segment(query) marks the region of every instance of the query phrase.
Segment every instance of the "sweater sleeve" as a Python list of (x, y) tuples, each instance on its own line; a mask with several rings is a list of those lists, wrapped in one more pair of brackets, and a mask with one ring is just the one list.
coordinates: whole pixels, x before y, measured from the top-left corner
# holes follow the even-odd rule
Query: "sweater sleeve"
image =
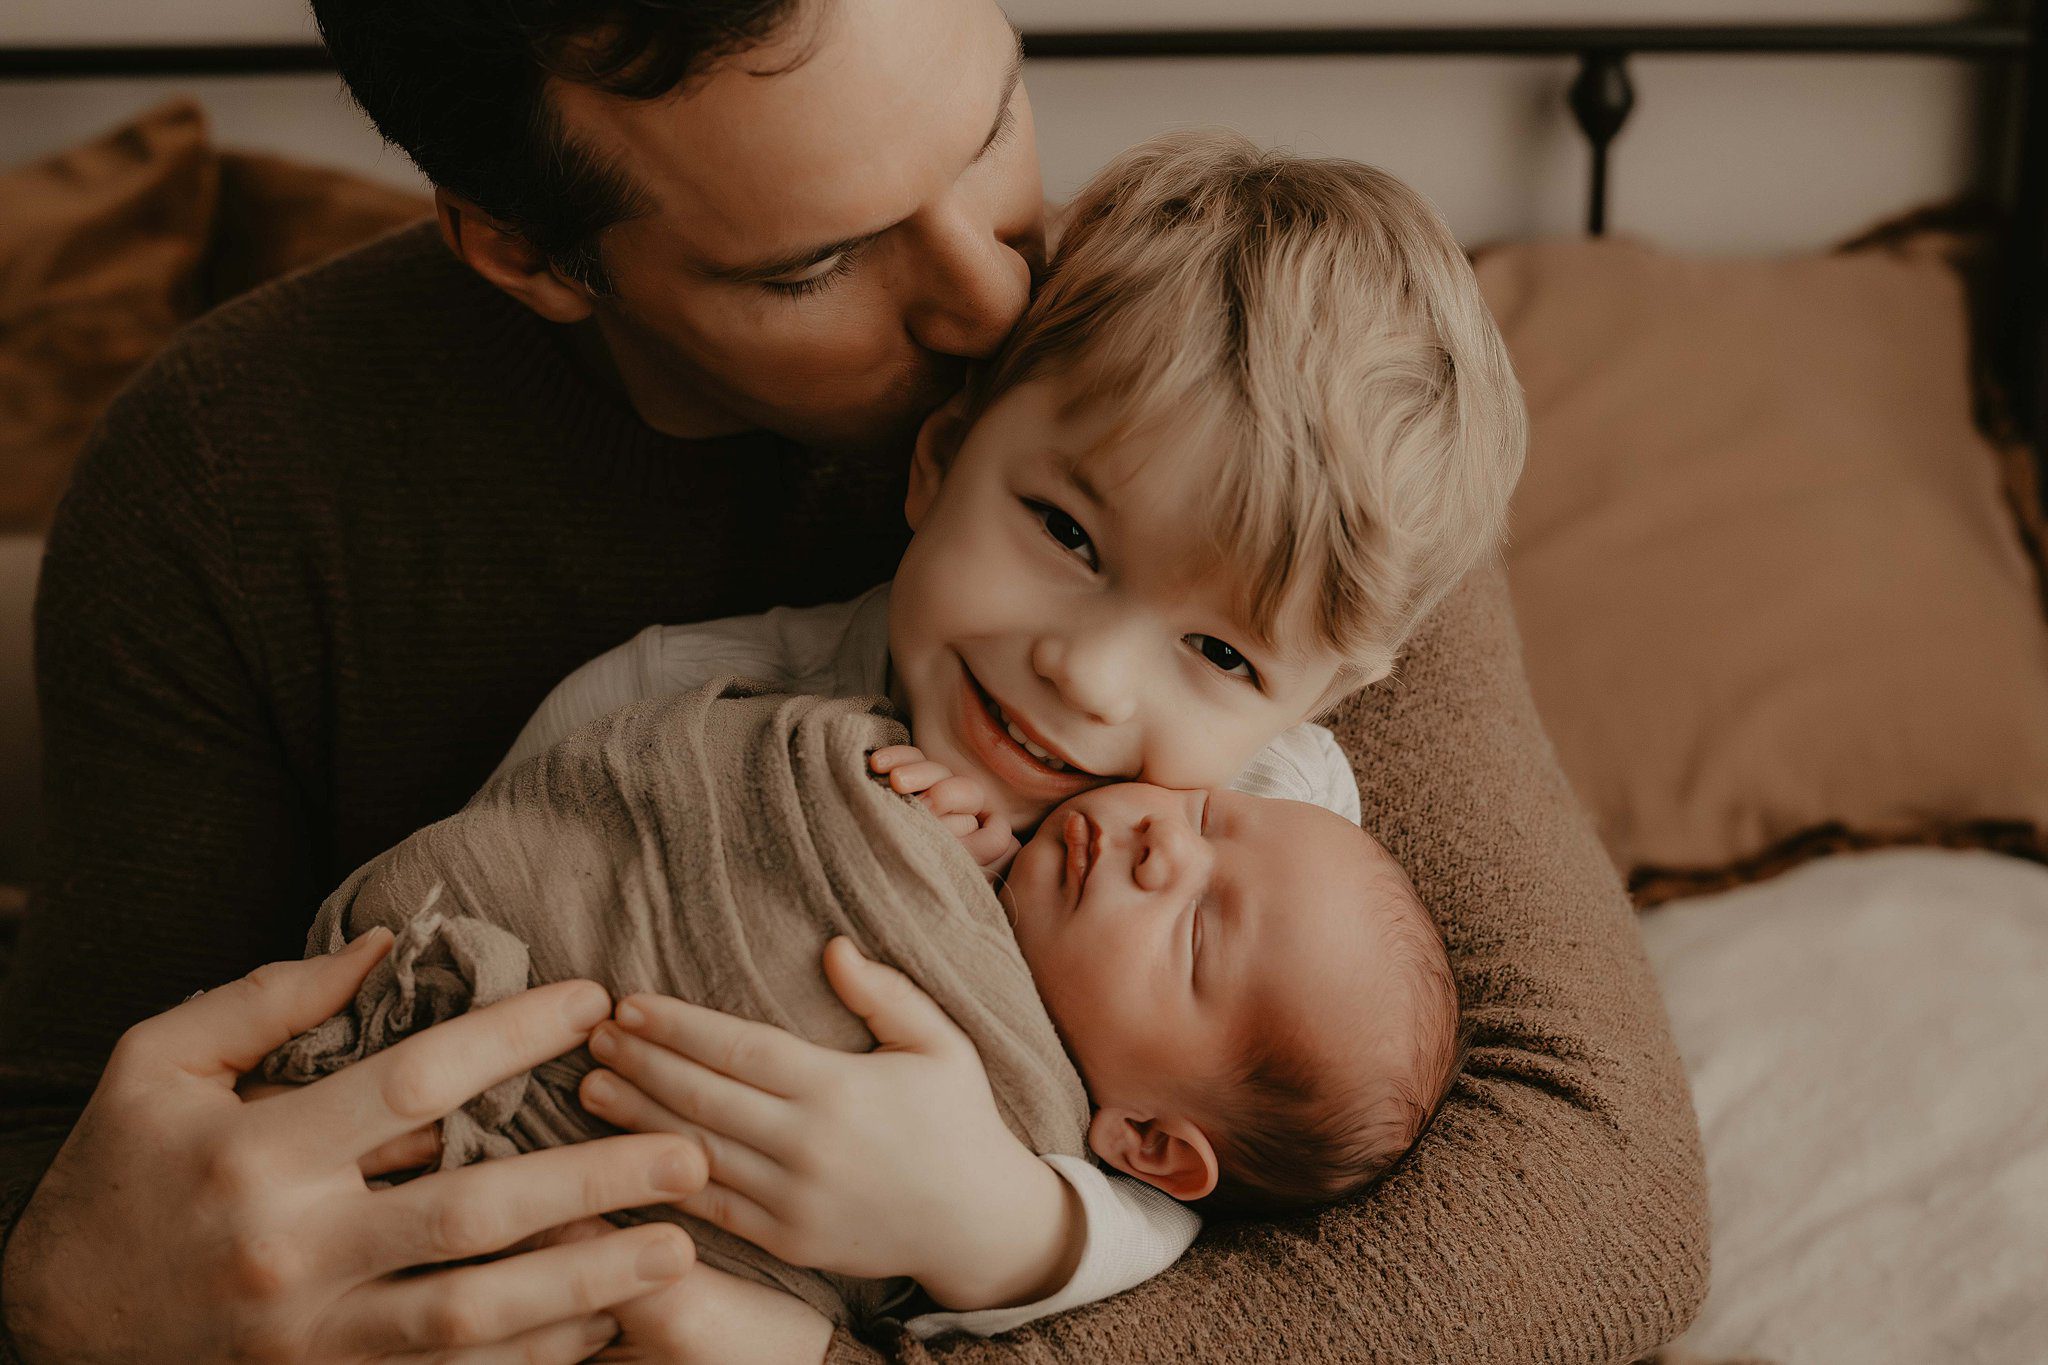
[(1175, 1267), (1117, 1298), (986, 1341), (957, 1336), (921, 1343), (900, 1335), (875, 1344), (836, 1336), (830, 1361), (1156, 1361), (1285, 1359), (1291, 1362), (1632, 1362), (1671, 1337), (1688, 1322), (1707, 1286), (1705, 1182), (1688, 1092), (1629, 906), (1615, 873), (1558, 767), (1529, 697), (1502, 574), (1483, 570), (1448, 600), (1418, 634), (1399, 677), (1341, 705), (1331, 724), (1361, 780), (1365, 823), (1403, 863), (1445, 930), (1474, 1042), (1462, 1079), (1418, 1148), (1374, 1191), (1304, 1221), (1210, 1227)]
[(271, 959), (298, 955), (318, 894), (310, 882), (305, 795), (291, 774), (256, 684), (249, 632), (234, 591), (232, 534), (218, 510), (213, 470), (172, 384), (144, 381), (119, 400), (100, 426), (50, 534), (36, 605), (36, 665), (45, 759), (41, 876), (0, 1005), (0, 1209), (9, 1235), (61, 1140), (79, 1115), (117, 1038), (136, 1021)]

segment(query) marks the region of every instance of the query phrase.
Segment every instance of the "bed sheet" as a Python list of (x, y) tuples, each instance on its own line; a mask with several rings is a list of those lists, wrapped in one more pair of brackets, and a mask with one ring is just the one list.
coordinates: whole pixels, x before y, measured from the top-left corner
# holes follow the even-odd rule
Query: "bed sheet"
[(1836, 855), (1762, 884), (1668, 904), (1644, 916), (1645, 940), (1664, 988), (1701, 1119), (1711, 1190), (1714, 1239), (1712, 1292), (1673, 1358), (1761, 1357), (1791, 1365), (2048, 1362), (2048, 868), (1988, 853), (1914, 849)]

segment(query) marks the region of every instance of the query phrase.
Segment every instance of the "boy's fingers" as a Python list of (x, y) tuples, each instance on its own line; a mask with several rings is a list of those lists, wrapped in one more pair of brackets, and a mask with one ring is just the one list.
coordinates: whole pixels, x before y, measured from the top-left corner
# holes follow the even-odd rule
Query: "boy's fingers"
[(230, 1086), (273, 1050), (343, 1009), (393, 940), (390, 931), (380, 926), (368, 930), (340, 951), (310, 959), (265, 964), (243, 978), (203, 992), (167, 1012), (135, 1026), (123, 1040), (125, 1046), (155, 1055), (195, 1076), (218, 1080)]
[(869, 758), (871, 770), (880, 773), (887, 773), (896, 767), (923, 760), (922, 750), (910, 745), (893, 745), (878, 749)]
[(988, 868), (1003, 860), (1014, 850), (1015, 842), (1006, 828), (982, 826), (961, 837), (962, 845), (979, 866)]
[[(606, 1025), (593, 1038), (592, 1051), (605, 1065), (679, 1119), (723, 1133), (765, 1150), (775, 1150), (788, 1130), (788, 1105), (781, 1097), (654, 1042)], [(600, 1095), (607, 1081), (596, 1082)]]
[(418, 1169), (437, 1163), (442, 1153), (442, 1141), (437, 1122), (387, 1142), (361, 1158), (358, 1164), (364, 1178), (372, 1178), (401, 1171)]
[(896, 968), (867, 959), (849, 938), (839, 937), (827, 944), (824, 960), (828, 981), (847, 1008), (863, 1019), (881, 1047), (935, 1053), (966, 1042), (966, 1036), (930, 996)]
[(981, 783), (974, 777), (955, 774), (940, 781), (924, 793), (922, 798), (933, 811), (942, 815), (960, 813), (975, 815), (985, 804)]
[(707, 1160), (710, 1182), (728, 1185), (758, 1200), (771, 1195), (787, 1180), (778, 1164), (744, 1142), (686, 1120), (655, 1101), (623, 1077), (600, 1070), (585, 1076), (580, 1097), (590, 1113), (630, 1132), (672, 1132), (693, 1138), (701, 1145)]
[[(973, 814), (944, 814), (939, 817), (943, 827), (956, 838), (964, 843), (979, 831), (980, 823)], [(972, 852), (971, 845), (968, 851)]]
[(921, 760), (893, 767), (888, 774), (890, 787), (899, 793), (912, 794), (930, 789), (952, 775), (951, 770), (944, 765), (930, 760)]
[(785, 1097), (800, 1091), (816, 1073), (820, 1058), (840, 1059), (845, 1055), (819, 1046), (775, 1026), (744, 1019), (667, 996), (637, 993), (620, 1002), (615, 1017), (626, 1031), (764, 1092)]

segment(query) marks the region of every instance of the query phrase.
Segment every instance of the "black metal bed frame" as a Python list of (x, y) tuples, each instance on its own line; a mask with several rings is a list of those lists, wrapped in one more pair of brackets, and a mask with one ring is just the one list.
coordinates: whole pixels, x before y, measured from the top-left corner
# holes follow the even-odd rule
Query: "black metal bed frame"
[[(2001, 315), (1991, 320), (1990, 367), (2007, 398), (2011, 421), (2039, 447), (2048, 424), (2048, 155), (2048, 4), (2015, 0), (2011, 17), (1914, 24), (1199, 28), (1170, 30), (1039, 31), (1024, 34), (1026, 56), (1037, 59), (1237, 58), (1455, 56), (1576, 57), (1580, 67), (1566, 100), (1591, 149), (1586, 228), (1597, 236), (1606, 228), (1610, 149), (1635, 104), (1627, 60), (1635, 55), (1900, 55), (1965, 61), (2004, 70), (2005, 110), (1987, 131), (1992, 196), (2004, 204), (2006, 228), (1993, 297)], [(332, 69), (326, 53), (317, 43), (61, 47), (0, 47), (0, 79), (39, 80), (97, 77), (222, 76), (315, 73)]]

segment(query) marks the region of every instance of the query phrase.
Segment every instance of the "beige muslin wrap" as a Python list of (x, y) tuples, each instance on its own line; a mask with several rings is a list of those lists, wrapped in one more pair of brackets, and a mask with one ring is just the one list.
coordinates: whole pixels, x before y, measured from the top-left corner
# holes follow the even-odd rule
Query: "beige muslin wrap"
[[(1084, 1155), (1088, 1101), (1038, 996), (1002, 910), (972, 861), (929, 814), (869, 774), (865, 755), (906, 737), (883, 701), (787, 696), (731, 679), (684, 695), (638, 704), (596, 721), (485, 787), (461, 812), (423, 830), (358, 870), (323, 904), (310, 935), (308, 953), (330, 952), (377, 923), (392, 927), (399, 939), (348, 1009), (270, 1055), (262, 1071), (270, 1080), (311, 1081), (441, 1020), (545, 981), (587, 976), (615, 992), (658, 991), (784, 1027), (818, 1043), (858, 1052), (874, 1045), (863, 1024), (840, 1004), (821, 974), (822, 945), (839, 933), (916, 980), (975, 1042), (1005, 1122), (1034, 1152)], [(490, 1089), (444, 1123), (444, 1167), (613, 1132), (576, 1103), (577, 1082), (595, 1064), (583, 1049)], [(903, 1281), (861, 1280), (793, 1268), (735, 1237), (671, 1211), (639, 1210), (616, 1221), (668, 1216), (687, 1225), (704, 1261), (791, 1291), (842, 1324), (865, 1319), (905, 1288)]]

